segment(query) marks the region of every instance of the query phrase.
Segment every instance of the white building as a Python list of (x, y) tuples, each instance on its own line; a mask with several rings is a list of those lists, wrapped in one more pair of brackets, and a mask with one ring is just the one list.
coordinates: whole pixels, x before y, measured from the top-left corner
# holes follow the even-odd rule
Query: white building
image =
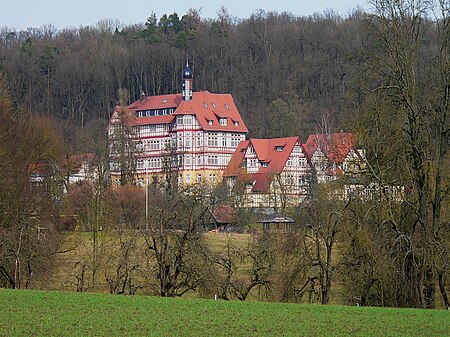
[[(124, 154), (129, 157), (131, 161), (135, 162), (134, 175), (138, 182), (143, 184), (147, 173), (154, 176), (162, 173), (166, 169), (175, 167), (179, 175), (179, 182), (186, 185), (204, 182), (212, 184), (222, 180), (222, 174), (239, 143), (244, 140), (248, 131), (242, 119), (230, 94), (216, 94), (206, 91), (192, 92), (193, 78), (192, 73), (187, 64), (183, 74), (183, 93), (154, 96), (144, 96), (126, 108), (117, 107), (109, 123), (110, 153), (110, 170), (113, 185), (119, 185), (123, 174)], [(118, 136), (125, 125), (131, 129), (127, 136), (132, 141), (134, 146), (118, 146), (121, 141)], [(126, 150), (133, 147), (132, 151)]]

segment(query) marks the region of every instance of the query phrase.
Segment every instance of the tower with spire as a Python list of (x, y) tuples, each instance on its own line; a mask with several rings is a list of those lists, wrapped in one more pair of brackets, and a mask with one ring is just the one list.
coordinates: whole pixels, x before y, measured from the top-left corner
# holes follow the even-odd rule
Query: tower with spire
[(183, 100), (188, 101), (192, 100), (192, 93), (193, 75), (192, 71), (189, 66), (189, 61), (187, 57), (186, 61), (186, 65), (183, 71), (183, 73), (182, 96)]

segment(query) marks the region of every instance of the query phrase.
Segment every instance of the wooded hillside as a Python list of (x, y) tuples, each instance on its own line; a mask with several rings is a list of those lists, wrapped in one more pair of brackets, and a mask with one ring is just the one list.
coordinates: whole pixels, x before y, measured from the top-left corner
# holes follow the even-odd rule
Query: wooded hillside
[(18, 32), (4, 27), (0, 34), (0, 70), (12, 95), (13, 104), (28, 113), (49, 114), (62, 121), (65, 129), (72, 131), (83, 128), (94, 119), (108, 119), (113, 108), (119, 102), (118, 89), (127, 89), (127, 101), (131, 102), (139, 98), (142, 92), (149, 95), (181, 92), (181, 74), (187, 55), (194, 69), (194, 89), (220, 93), (232, 93), (240, 111), (250, 128), (252, 137), (264, 137), (300, 135), (304, 138), (316, 127), (315, 123), (324, 114), (332, 116), (336, 129), (342, 115), (359, 103), (354, 97), (354, 91), (364, 60), (362, 54), (365, 48), (364, 33), (364, 13), (356, 12), (346, 18), (330, 12), (310, 17), (298, 17), (288, 13), (257, 12), (247, 19), (233, 19), (224, 8), (215, 19), (203, 19), (195, 9), (181, 16), (175, 13), (157, 19), (151, 12), (145, 24), (123, 26), (111, 20), (104, 20), (93, 26), (57, 30), (50, 25)]

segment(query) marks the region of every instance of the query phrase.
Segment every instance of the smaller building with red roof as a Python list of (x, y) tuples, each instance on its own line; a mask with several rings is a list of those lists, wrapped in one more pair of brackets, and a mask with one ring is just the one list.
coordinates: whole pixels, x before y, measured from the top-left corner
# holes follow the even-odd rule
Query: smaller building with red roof
[(290, 205), (296, 205), (302, 201), (308, 193), (311, 164), (304, 149), (299, 137), (289, 137), (285, 138), (263, 139), (251, 139), (240, 143), (223, 174), (224, 178), (230, 189), (234, 191), (243, 207), (258, 207), (282, 209)]
[(341, 175), (351, 176), (361, 174), (365, 169), (365, 154), (363, 150), (357, 148), (357, 140), (354, 134), (350, 133), (340, 132), (339, 133), (323, 134), (314, 134), (309, 136), (306, 143), (303, 146), (310, 160), (316, 171), (318, 182), (322, 183), (336, 180)]

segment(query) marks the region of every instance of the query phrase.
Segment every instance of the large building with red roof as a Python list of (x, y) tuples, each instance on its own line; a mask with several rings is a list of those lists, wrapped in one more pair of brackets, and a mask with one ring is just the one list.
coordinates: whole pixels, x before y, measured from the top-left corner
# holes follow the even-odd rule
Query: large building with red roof
[[(153, 96), (143, 96), (137, 101), (125, 108), (117, 107), (109, 123), (110, 151), (110, 170), (113, 185), (119, 185), (123, 174), (124, 156), (115, 145), (119, 140), (117, 136), (125, 123), (131, 131), (127, 136), (133, 143), (133, 157), (135, 178), (139, 184), (143, 184), (146, 174), (155, 175), (163, 172), (167, 165), (165, 159), (169, 153), (176, 156), (176, 166), (179, 176), (179, 182), (186, 185), (203, 182), (214, 183), (222, 179), (222, 173), (228, 164), (239, 143), (244, 140), (248, 130), (230, 94), (215, 94), (207, 91), (193, 92), (193, 75), (187, 63), (183, 73), (183, 93)], [(122, 152), (127, 150), (131, 146), (122, 146)]]
[(247, 207), (283, 208), (290, 205), (297, 205), (306, 197), (309, 191), (309, 181), (311, 164), (299, 137), (288, 137), (286, 138), (262, 139), (252, 139), (240, 143), (223, 175), (228, 185), (235, 193), (242, 206)]

